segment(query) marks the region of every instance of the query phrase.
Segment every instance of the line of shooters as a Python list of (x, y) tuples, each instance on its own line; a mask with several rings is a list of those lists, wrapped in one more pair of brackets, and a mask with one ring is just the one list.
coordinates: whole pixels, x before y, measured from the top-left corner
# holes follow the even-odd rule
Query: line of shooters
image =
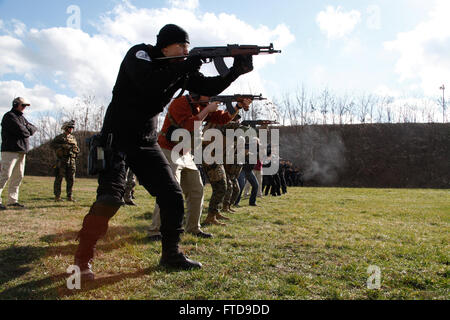
[[(95, 278), (92, 266), (96, 244), (107, 232), (109, 222), (124, 203), (127, 173), (130, 169), (136, 176), (140, 184), (156, 199), (157, 207), (154, 214), (152, 226), (162, 244), (160, 266), (168, 268), (182, 270), (201, 268), (202, 264), (186, 257), (179, 247), (180, 237), (183, 232), (184, 204), (183, 193), (187, 202), (186, 231), (202, 237), (212, 236), (200, 230), (199, 221), (203, 200), (203, 186), (198, 169), (189, 153), (183, 154), (174, 162), (169, 155), (173, 143), (167, 136), (171, 127), (184, 128), (191, 132), (194, 121), (204, 121), (219, 126), (232, 125), (241, 109), (247, 110), (253, 99), (241, 99), (234, 108), (227, 105), (228, 112), (218, 110), (219, 102), (209, 102), (208, 97), (216, 97), (240, 76), (253, 71), (253, 55), (279, 53), (272, 45), (265, 47), (250, 45), (230, 45), (222, 47), (200, 47), (189, 50), (189, 35), (185, 30), (175, 24), (168, 24), (161, 29), (157, 37), (156, 45), (140, 44), (133, 46), (127, 53), (121, 64), (110, 104), (106, 112), (101, 133), (91, 141), (90, 166), (97, 167), (98, 179), (97, 197), (83, 220), (82, 227), (78, 235), (79, 242), (75, 255), (74, 264), (80, 268), (82, 279), (91, 280)], [(219, 209), (225, 197), (230, 197), (229, 185), (233, 186), (231, 198), (235, 192), (238, 170), (215, 164), (204, 167), (212, 184), (213, 192), (205, 224), (220, 224), (221, 215)], [(160, 135), (157, 129), (158, 116), (179, 90), (183, 91), (171, 104)], [(207, 78), (199, 71), (203, 63), (213, 61), (220, 75)], [(232, 67), (228, 68), (223, 60), (227, 58), (235, 58)], [(60, 200), (60, 194), (55, 193), (55, 200)], [(186, 96), (182, 95), (186, 89), (191, 93)], [(224, 208), (230, 210), (229, 204)]]

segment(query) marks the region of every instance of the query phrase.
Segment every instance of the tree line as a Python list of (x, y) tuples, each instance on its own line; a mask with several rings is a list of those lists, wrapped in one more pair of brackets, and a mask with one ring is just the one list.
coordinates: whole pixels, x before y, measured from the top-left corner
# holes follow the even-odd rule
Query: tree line
[(395, 97), (387, 95), (378, 95), (373, 93), (345, 94), (338, 94), (326, 88), (316, 92), (310, 92), (303, 86), (293, 92), (288, 92), (273, 100), (278, 109), (277, 119), (282, 126), (290, 125), (349, 124), (384, 123), (435, 123), (448, 121), (446, 103), (439, 99), (424, 97)]
[[(305, 85), (292, 92), (288, 92), (266, 101), (254, 101), (251, 110), (243, 115), (244, 120), (255, 120), (260, 119), (275, 120), (282, 126), (333, 124), (339, 125), (350, 124), (383, 123), (435, 123), (448, 121), (446, 106), (441, 99), (435, 99), (424, 97), (395, 98), (387, 95), (379, 95), (371, 93), (349, 94), (338, 94), (327, 88), (315, 92), (306, 90)], [(61, 126), (63, 122), (72, 119), (76, 121), (76, 132), (100, 132), (106, 108), (94, 95), (85, 95), (77, 99), (76, 105), (69, 108), (60, 108), (55, 111), (38, 114), (34, 121), (39, 130), (31, 140), (31, 147), (37, 147), (49, 141), (61, 132)], [(157, 117), (161, 128), (167, 109)]]

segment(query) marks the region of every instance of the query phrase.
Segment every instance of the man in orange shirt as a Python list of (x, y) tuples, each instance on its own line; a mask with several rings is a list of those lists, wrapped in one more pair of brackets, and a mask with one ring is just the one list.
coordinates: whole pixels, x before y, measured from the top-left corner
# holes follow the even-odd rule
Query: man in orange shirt
[[(158, 138), (158, 142), (170, 165), (176, 179), (180, 185), (184, 194), (187, 205), (187, 211), (185, 231), (202, 238), (212, 238), (211, 234), (203, 232), (200, 228), (200, 221), (203, 205), (203, 185), (200, 174), (190, 151), (184, 154), (176, 155), (175, 159), (172, 158), (172, 150), (178, 144), (170, 140), (171, 134), (174, 130), (179, 128), (185, 129), (194, 135), (194, 123), (197, 121), (201, 122), (205, 121), (216, 124), (221, 125), (228, 123), (236, 116), (241, 108), (247, 109), (251, 102), (249, 98), (237, 104), (234, 115), (224, 111), (218, 110), (219, 102), (209, 103), (209, 97), (202, 96), (192, 93), (190, 95), (181, 97), (176, 99), (170, 104), (162, 129)], [(161, 223), (160, 218), (159, 206), (156, 204), (149, 233), (149, 240), (157, 241), (161, 239), (160, 227)]]

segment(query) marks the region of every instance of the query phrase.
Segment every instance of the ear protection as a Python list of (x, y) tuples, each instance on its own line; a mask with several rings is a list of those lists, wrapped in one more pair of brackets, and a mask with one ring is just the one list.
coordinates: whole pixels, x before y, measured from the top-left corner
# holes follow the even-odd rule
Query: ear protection
[(12, 104), (13, 108), (17, 108), (20, 104), (20, 99), (18, 98), (16, 98), (14, 99)]

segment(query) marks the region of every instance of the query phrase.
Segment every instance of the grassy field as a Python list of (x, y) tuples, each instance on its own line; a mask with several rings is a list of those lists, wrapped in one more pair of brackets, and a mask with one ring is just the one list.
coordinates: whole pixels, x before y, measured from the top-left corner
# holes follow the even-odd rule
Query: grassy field
[[(26, 210), (9, 210), (0, 212), (0, 299), (259, 299), (450, 299), (449, 274), (450, 190), (421, 190), (309, 188), (290, 188), (288, 194), (281, 197), (269, 197), (257, 200), (259, 207), (248, 207), (248, 200), (241, 202), (244, 206), (235, 213), (226, 227), (208, 227), (204, 229), (215, 234), (213, 239), (201, 239), (185, 234), (181, 246), (188, 256), (202, 262), (205, 266), (201, 270), (185, 272), (166, 271), (158, 266), (161, 244), (146, 241), (146, 228), (150, 225), (154, 201), (141, 186), (137, 188), (137, 207), (123, 207), (112, 220), (107, 236), (99, 242), (94, 269), (101, 279), (83, 286), (81, 290), (70, 290), (66, 288), (65, 270), (72, 262), (77, 243), (75, 239), (83, 218), (94, 199), (97, 185), (96, 180), (78, 179), (75, 185), (76, 203), (54, 203), (52, 193), (53, 178), (25, 177), (21, 190), (21, 202), (28, 206)], [(381, 289), (367, 289), (368, 268), (372, 264), (381, 269)], [(210, 196), (210, 188), (206, 187), (206, 206)], [(3, 198), (8, 195), (5, 188)]]

